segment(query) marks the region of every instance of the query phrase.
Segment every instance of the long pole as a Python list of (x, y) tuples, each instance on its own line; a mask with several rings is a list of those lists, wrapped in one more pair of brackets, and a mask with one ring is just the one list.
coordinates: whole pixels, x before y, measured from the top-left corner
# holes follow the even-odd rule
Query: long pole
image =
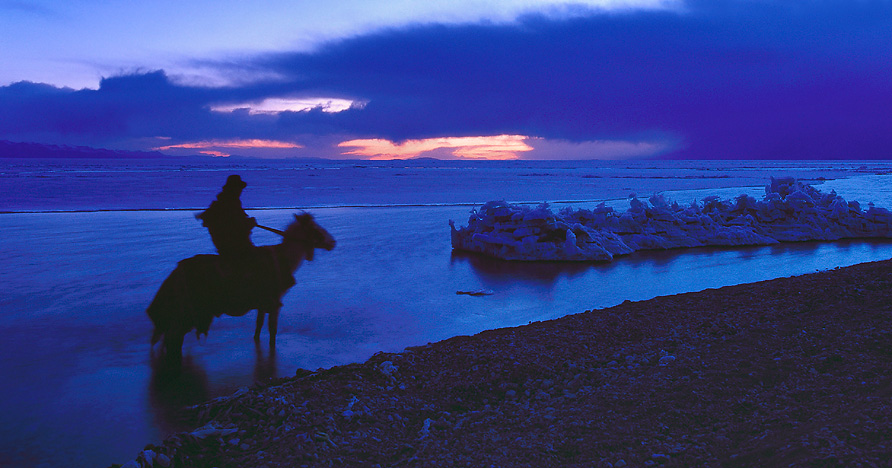
[(263, 226), (258, 224), (256, 227), (272, 232), (281, 236), (284, 236), (285, 233), (282, 231), (274, 228)]

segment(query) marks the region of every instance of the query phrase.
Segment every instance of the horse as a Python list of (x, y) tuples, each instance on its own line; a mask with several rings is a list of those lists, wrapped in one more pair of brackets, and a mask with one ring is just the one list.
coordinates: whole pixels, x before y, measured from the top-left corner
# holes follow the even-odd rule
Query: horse
[(265, 316), (269, 315), (268, 331), (270, 348), (275, 346), (281, 298), (295, 284), (294, 273), (304, 260), (313, 261), (315, 249), (333, 250), (336, 242), (329, 233), (316, 223), (312, 215), (305, 213), (301, 215), (294, 215), (295, 219), (281, 234), (283, 238), (280, 244), (253, 247), (251, 254), (236, 261), (212, 254), (201, 254), (182, 260), (162, 284), (146, 311), (154, 326), (151, 341), (152, 347), (163, 338), (162, 350), (169, 359), (179, 361), (182, 355), (182, 347), (185, 335), (194, 329), (197, 337), (207, 335), (213, 318), (225, 315), (240, 317), (255, 309), (257, 313), (254, 341), (258, 344)]

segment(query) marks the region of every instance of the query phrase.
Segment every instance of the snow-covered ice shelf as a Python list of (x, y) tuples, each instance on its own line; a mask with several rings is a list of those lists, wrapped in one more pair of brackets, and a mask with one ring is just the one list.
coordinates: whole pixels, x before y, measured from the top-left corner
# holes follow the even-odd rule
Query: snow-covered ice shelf
[(594, 261), (611, 261), (613, 257), (641, 250), (712, 246), (762, 245), (786, 242), (856, 238), (892, 238), (892, 212), (870, 205), (865, 211), (857, 201), (847, 202), (833, 191), (825, 193), (791, 178), (772, 178), (761, 201), (744, 194), (732, 200), (722, 200), (715, 195), (689, 205), (680, 205), (657, 194), (645, 201), (632, 197), (629, 210), (620, 213), (602, 203), (592, 210), (565, 208), (554, 214), (546, 202), (535, 208), (498, 201), (487, 202), (478, 210), (473, 210), (466, 227), (456, 228), (454, 221), (450, 220), (452, 244), (454, 249), (476, 252), (507, 260)]

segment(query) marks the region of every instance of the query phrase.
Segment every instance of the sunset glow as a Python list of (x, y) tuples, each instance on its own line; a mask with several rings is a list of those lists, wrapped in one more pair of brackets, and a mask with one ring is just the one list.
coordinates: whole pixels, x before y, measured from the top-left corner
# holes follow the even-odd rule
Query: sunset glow
[(347, 148), (356, 148), (342, 153), (346, 155), (357, 156), (374, 160), (401, 159), (408, 159), (425, 156), (433, 156), (432, 151), (441, 157), (444, 153), (457, 159), (494, 160), (503, 160), (518, 159), (520, 154), (534, 149), (525, 142), (529, 137), (522, 135), (500, 135), (496, 136), (458, 137), (450, 137), (413, 140), (409, 140), (399, 143), (384, 139), (359, 139), (342, 142), (337, 146)]
[(161, 151), (175, 149), (197, 149), (199, 153), (217, 157), (229, 157), (231, 154), (219, 150), (223, 149), (294, 149), (303, 148), (303, 146), (295, 143), (271, 140), (251, 139), (245, 139), (243, 140), (210, 140), (195, 142), (183, 143), (158, 147), (153, 150)]
[[(745, 0), (508, 0), (497, 2), (462, 0), (399, 3), (349, 0), (332, 11), (332, 2), (265, 2), (261, 9), (246, 1), (226, 9), (198, 0), (149, 7), (140, 2), (102, 2), (84, 11), (77, 2), (0, 2), (0, 31), (6, 32), (0, 82), (0, 140), (145, 151), (161, 146), (178, 155), (203, 153), (258, 158), (395, 159), (426, 157), (457, 160), (530, 159), (879, 159), (892, 158), (892, 98), (888, 32), (892, 27), (892, 2)], [(216, 142), (221, 139), (299, 141), (302, 148)], [(50, 17), (61, 27), (46, 28)], [(177, 138), (158, 142), (159, 135)]]

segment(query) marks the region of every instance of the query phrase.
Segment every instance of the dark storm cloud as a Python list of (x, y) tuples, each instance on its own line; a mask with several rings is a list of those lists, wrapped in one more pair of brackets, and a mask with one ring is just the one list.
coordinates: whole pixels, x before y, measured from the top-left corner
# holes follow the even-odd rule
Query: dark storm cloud
[[(328, 44), (310, 53), (276, 53), (219, 68), (235, 76), (263, 72), (277, 75), (277, 80), (229, 88), (203, 88), (175, 85), (159, 72), (104, 79), (99, 90), (64, 90), (22, 82), (0, 89), (0, 135), (59, 133), (109, 139), (161, 135), (176, 139), (241, 138), (293, 139), (303, 135), (343, 135), (400, 140), (444, 136), (519, 134), (573, 141), (605, 139), (663, 139), (678, 142), (674, 156), (717, 158), (867, 158), (892, 156), (892, 85), (892, 3), (877, 1), (703, 1), (688, 2), (682, 11), (599, 12), (566, 18), (527, 16), (511, 24), (423, 25), (382, 31)], [(285, 95), (351, 98), (368, 104), (341, 113), (287, 112), (275, 117), (209, 111), (209, 105)]]
[(242, 90), (178, 86), (170, 81), (163, 71), (137, 73), (103, 79), (98, 90), (87, 89), (77, 90), (27, 82), (21, 82), (0, 88), (0, 116), (0, 137), (19, 139), (32, 135), (41, 135), (53, 142), (68, 139), (77, 143), (92, 144), (136, 138), (163, 136), (179, 140), (199, 139), (209, 137), (234, 138), (274, 132), (271, 118), (249, 116), (244, 112), (221, 114), (210, 110), (209, 106), (221, 99), (236, 99), (257, 97)]

